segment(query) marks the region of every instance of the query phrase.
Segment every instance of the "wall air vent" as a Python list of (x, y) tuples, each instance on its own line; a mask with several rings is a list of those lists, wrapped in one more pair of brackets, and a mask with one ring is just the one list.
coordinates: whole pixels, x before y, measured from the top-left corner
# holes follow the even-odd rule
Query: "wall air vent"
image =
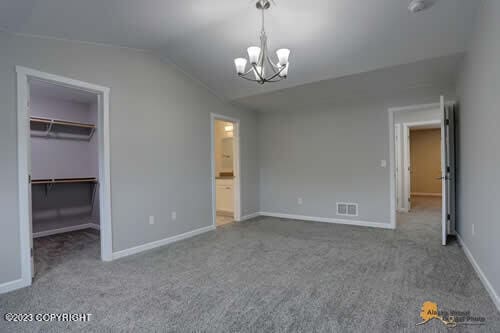
[(358, 204), (356, 203), (351, 203), (337, 202), (337, 215), (344, 216), (358, 216)]

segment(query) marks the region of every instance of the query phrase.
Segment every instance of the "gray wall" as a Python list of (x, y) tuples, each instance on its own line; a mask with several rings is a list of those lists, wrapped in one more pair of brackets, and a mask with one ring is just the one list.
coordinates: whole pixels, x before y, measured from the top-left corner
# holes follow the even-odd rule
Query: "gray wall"
[[(359, 216), (352, 219), (371, 222), (390, 223), (389, 206), (389, 167), (381, 168), (381, 160), (389, 161), (389, 139), (388, 108), (408, 105), (434, 103), (439, 102), (439, 94), (444, 94), (450, 98), (454, 98), (454, 85), (442, 85), (400, 90), (382, 94), (378, 97), (361, 95), (348, 101), (339, 103), (335, 98), (326, 97), (309, 101), (308, 105), (289, 104), (286, 112), (259, 112), (260, 199), (261, 211), (329, 218), (345, 218), (336, 215), (336, 201), (359, 202)], [(303, 205), (297, 205), (297, 197), (303, 197)]]
[[(128, 49), (48, 39), (29, 38), (0, 33), (0, 169), (0, 209), (2, 213), (2, 231), (0, 235), (0, 283), (20, 278), (19, 222), (18, 217), (16, 87), (15, 65), (20, 65), (101, 85), (111, 87), (111, 177), (113, 250), (117, 251), (183, 233), (195, 229), (211, 225), (210, 146), (210, 112), (215, 112), (239, 118), (241, 122), (241, 140), (242, 204), (243, 216), (258, 211), (258, 181), (256, 131), (256, 117), (254, 113), (231, 106), (219, 100), (199, 84), (150, 53)], [(154, 225), (148, 225), (148, 215), (154, 215), (157, 221)], [(170, 215), (174, 209), (177, 213), (177, 221), (170, 221)]]
[[(500, 82), (500, 1), (492, 0), (484, 0), (476, 18), (476, 26), (460, 77), (458, 92), (460, 103), (458, 117), (458, 167), (457, 230), (461, 237), (497, 293), (497, 298), (500, 293), (500, 222), (497, 205), (500, 201), (500, 133), (497, 128), (500, 123), (500, 96), (499, 92)], [(472, 235), (472, 224), (475, 224), (475, 235)]]

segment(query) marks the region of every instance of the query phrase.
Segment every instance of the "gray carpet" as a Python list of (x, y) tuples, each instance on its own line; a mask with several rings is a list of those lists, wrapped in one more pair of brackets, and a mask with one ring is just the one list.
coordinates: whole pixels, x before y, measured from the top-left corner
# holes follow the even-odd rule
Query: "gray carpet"
[[(0, 296), (0, 312), (92, 313), (91, 321), (84, 323), (8, 323), (0, 320), (0, 332), (99, 331), (141, 331), (271, 332), (391, 332), (410, 331), (425, 332), (500, 331), (500, 316), (462, 251), (455, 242), (447, 247), (440, 246), (439, 209), (425, 202), (413, 213), (400, 215), (396, 231), (269, 218), (258, 218), (251, 221), (226, 225), (208, 233), (161, 248), (108, 263), (99, 262), (99, 237), (90, 230), (36, 239), (37, 276), (33, 286)], [(487, 319), (485, 326), (463, 326), (448, 330), (436, 319), (424, 326), (414, 326), (420, 321), (419, 312), (423, 301), (435, 301), (442, 308), (467, 311)]]

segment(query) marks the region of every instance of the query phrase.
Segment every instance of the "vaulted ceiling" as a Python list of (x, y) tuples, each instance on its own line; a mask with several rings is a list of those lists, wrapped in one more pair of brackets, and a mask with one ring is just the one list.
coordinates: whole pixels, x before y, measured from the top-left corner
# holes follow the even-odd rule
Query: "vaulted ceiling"
[(253, 1), (249, 0), (71, 0), (0, 0), (0, 29), (12, 32), (109, 44), (152, 50), (204, 84), (217, 95), (229, 99), (236, 99), (305, 84), (464, 52), (478, 1), (464, 0), (439, 0), (429, 10), (412, 15), (407, 11), (408, 0), (313, 0), (277, 0), (266, 14), (266, 26), (272, 51), (283, 46), (291, 49), (289, 78), (281, 83), (262, 86), (239, 79), (235, 74), (233, 63), (235, 57), (245, 56), (247, 46), (258, 44), (260, 18)]

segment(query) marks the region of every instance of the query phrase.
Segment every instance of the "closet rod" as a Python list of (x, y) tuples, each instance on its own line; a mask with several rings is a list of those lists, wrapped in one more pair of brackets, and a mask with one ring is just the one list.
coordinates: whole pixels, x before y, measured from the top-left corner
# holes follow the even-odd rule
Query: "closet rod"
[(62, 178), (58, 179), (36, 179), (32, 180), (31, 184), (51, 184), (72, 183), (97, 183), (97, 178)]
[(77, 127), (94, 129), (97, 127), (93, 124), (84, 123), (53, 119), (34, 117), (30, 117), (30, 121), (35, 123), (50, 124), (60, 125)]

